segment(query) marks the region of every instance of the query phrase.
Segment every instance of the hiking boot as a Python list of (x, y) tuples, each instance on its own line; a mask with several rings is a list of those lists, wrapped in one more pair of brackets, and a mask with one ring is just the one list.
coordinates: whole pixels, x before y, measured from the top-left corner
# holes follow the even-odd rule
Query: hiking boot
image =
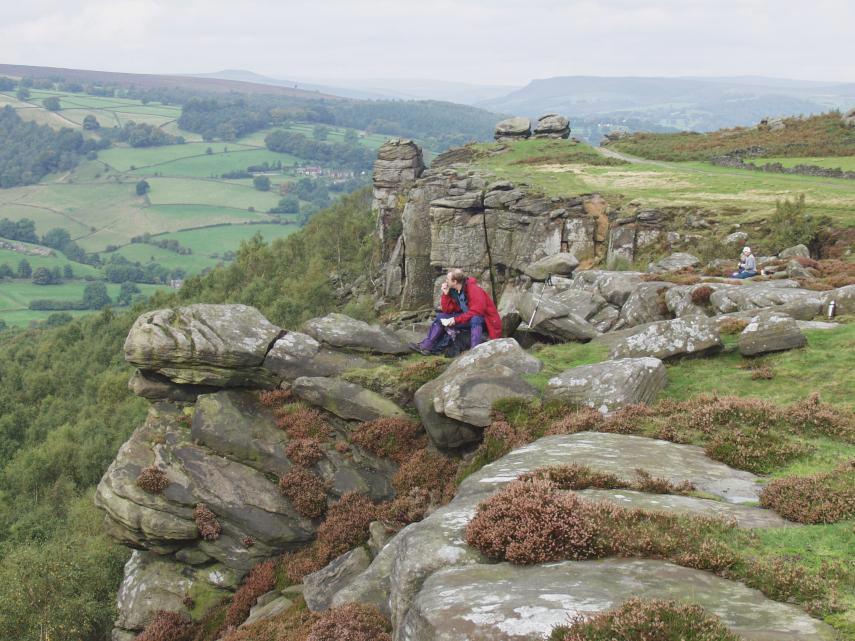
[(428, 350), (423, 347), (418, 343), (411, 343), (407, 345), (411, 350), (415, 351), (423, 355), (428, 356), (432, 355), (432, 352)]

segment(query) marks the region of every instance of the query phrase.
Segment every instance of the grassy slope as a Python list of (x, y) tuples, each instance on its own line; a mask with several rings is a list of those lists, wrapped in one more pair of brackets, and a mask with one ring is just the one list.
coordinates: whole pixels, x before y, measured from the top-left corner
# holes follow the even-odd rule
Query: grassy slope
[[(521, 183), (526, 183), (550, 195), (563, 195), (599, 192), (614, 206), (630, 200), (637, 200), (647, 207), (669, 207), (682, 206), (702, 209), (726, 222), (758, 221), (773, 213), (776, 201), (804, 193), (811, 213), (829, 216), (838, 226), (855, 226), (855, 181), (790, 175), (779, 175), (717, 167), (705, 162), (646, 162), (608, 166), (592, 164), (589, 159), (597, 151), (586, 145), (563, 141), (529, 140), (508, 144), (509, 151), (497, 154), (484, 153), (475, 163), (502, 178)], [(533, 157), (542, 157), (542, 163), (522, 162)], [(478, 147), (486, 152), (496, 148), (493, 144)]]
[(610, 148), (644, 158), (673, 161), (682, 160), (706, 160), (715, 155), (757, 147), (765, 149), (768, 156), (796, 157), (811, 156), (855, 156), (855, 128), (844, 126), (839, 114), (831, 113), (804, 119), (794, 118), (785, 119), (785, 128), (775, 131), (765, 129), (737, 128), (702, 134), (687, 132), (672, 134), (636, 133), (609, 144)]

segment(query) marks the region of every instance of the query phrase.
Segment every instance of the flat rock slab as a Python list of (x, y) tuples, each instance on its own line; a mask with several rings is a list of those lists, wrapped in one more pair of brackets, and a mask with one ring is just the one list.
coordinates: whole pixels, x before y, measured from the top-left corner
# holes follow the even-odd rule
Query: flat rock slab
[(303, 594), (308, 608), (315, 612), (325, 610), (329, 608), (334, 595), (349, 584), (370, 565), (371, 559), (364, 547), (360, 546), (338, 557), (323, 568), (306, 576), (303, 581)]
[(332, 347), (356, 351), (383, 354), (404, 354), (412, 351), (391, 329), (366, 323), (338, 313), (331, 313), (326, 316), (309, 320), (305, 324), (305, 333), (320, 342)]
[(654, 476), (666, 478), (674, 482), (690, 481), (700, 490), (722, 498), (729, 503), (757, 502), (761, 487), (756, 476), (749, 472), (737, 470), (709, 458), (700, 447), (636, 436), (593, 432), (582, 432), (569, 435), (547, 436), (508, 454), (465, 479), (458, 490), (458, 497), (495, 491), (525, 473), (550, 465), (583, 464), (597, 470), (612, 473), (623, 479), (632, 480), (635, 469), (642, 468)]
[(770, 352), (781, 351), (803, 347), (808, 342), (793, 318), (789, 316), (772, 312), (759, 313), (753, 318), (741, 333), (738, 340), (739, 351), (744, 356), (752, 356)]
[(507, 563), (450, 568), (436, 573), (427, 579), (409, 611), (401, 634), (396, 638), (403, 641), (539, 641), (547, 637), (554, 627), (567, 623), (569, 616), (592, 614), (612, 609), (634, 596), (642, 595), (646, 598), (674, 599), (698, 604), (716, 615), (733, 631), (750, 641), (830, 641), (836, 637), (831, 627), (811, 617), (795, 606), (772, 601), (757, 591), (705, 572), (654, 560), (610, 560), (600, 561), (566, 562), (530, 567), (513, 566)]
[(545, 257), (524, 267), (523, 271), (533, 279), (541, 281), (546, 279), (549, 275), (559, 275), (566, 276), (571, 274), (579, 266), (579, 261), (573, 254), (565, 252), (558, 253)]
[(276, 341), (264, 359), (263, 366), (272, 372), (281, 380), (292, 381), (302, 376), (336, 376), (349, 369), (369, 367), (371, 363), (357, 355), (340, 352), (322, 346), (317, 340), (306, 334), (299, 332), (289, 332)]
[(631, 329), (614, 332), (600, 336), (596, 340), (605, 344), (610, 348), (610, 358), (620, 358), (649, 356), (663, 360), (676, 357), (692, 355), (701, 355), (720, 351), (723, 346), (717, 325), (713, 320), (701, 315), (640, 325)]
[(559, 400), (595, 408), (604, 413), (614, 410), (629, 404), (652, 402), (659, 391), (664, 388), (667, 382), (666, 368), (659, 359), (646, 357), (621, 359), (573, 368), (565, 371), (548, 381), (544, 396), (545, 400)]
[(332, 378), (320, 377), (300, 377), (293, 382), (292, 390), (297, 396), (342, 418), (349, 420), (369, 421), (384, 417), (405, 417), (406, 413), (395, 403), (376, 393), (355, 384)]
[(751, 528), (789, 527), (794, 525), (771, 510), (756, 507), (736, 505), (726, 502), (680, 495), (652, 494), (630, 490), (611, 490), (589, 489), (576, 492), (580, 497), (598, 501), (605, 500), (629, 508), (636, 508), (682, 514), (700, 514), (708, 516), (719, 516), (730, 519), (734, 519), (739, 527)]
[(700, 259), (695, 256), (688, 253), (678, 252), (653, 263), (648, 266), (648, 273), (664, 273), (677, 272), (687, 268), (698, 267), (701, 263)]

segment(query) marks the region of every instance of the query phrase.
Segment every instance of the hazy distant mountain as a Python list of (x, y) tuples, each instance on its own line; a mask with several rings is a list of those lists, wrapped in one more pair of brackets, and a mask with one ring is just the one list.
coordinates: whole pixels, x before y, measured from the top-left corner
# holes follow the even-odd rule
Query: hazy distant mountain
[(505, 95), (518, 88), (510, 85), (485, 85), (429, 79), (312, 79), (296, 79), (290, 80), (273, 78), (245, 70), (224, 70), (215, 73), (194, 74), (194, 77), (209, 78), (247, 82), (294, 88), (359, 99), (437, 100), (472, 105), (478, 102), (494, 99)]
[(833, 83), (757, 77), (687, 78), (569, 76), (535, 80), (524, 87), (500, 97), (479, 101), (476, 105), (493, 111), (535, 117), (545, 112), (556, 111), (573, 119), (620, 125), (632, 120), (634, 128), (650, 128), (709, 131), (727, 127), (753, 124), (765, 116), (815, 114), (837, 108), (845, 109), (855, 105), (855, 83)]

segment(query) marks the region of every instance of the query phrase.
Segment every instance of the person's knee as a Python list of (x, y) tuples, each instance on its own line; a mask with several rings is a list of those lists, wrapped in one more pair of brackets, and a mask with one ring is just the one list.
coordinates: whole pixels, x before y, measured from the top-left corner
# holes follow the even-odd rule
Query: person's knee
[(471, 325), (479, 325), (483, 327), (485, 323), (484, 317), (480, 316), (473, 316), (470, 321)]

